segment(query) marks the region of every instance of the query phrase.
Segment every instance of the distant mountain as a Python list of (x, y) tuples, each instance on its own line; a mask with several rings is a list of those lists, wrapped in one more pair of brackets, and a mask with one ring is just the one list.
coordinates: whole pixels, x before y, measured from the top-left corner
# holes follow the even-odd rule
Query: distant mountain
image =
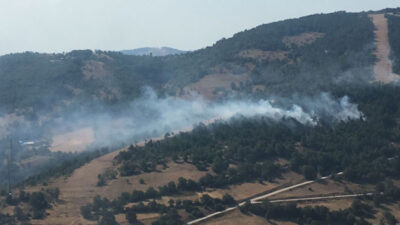
[(182, 54), (188, 51), (184, 51), (168, 47), (163, 47), (159, 48), (155, 47), (145, 47), (143, 48), (138, 48), (130, 50), (125, 50), (119, 51), (122, 53), (126, 55), (132, 55), (141, 56), (145, 55), (162, 56), (173, 55)]

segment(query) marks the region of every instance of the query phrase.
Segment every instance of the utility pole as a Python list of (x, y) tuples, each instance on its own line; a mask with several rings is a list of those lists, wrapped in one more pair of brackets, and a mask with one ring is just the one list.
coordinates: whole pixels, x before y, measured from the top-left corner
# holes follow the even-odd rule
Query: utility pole
[[(9, 151), (7, 167), (8, 167), (8, 193), (12, 198), (12, 194), (11, 187), (12, 189), (11, 180), (11, 165), (13, 149), (13, 141), (14, 129), (15, 128), (11, 127), (10, 132), (10, 147)], [(16, 82), (13, 78), (11, 81), (11, 83), (13, 87), (12, 92), (13, 90), (12, 97), (13, 110), (16, 111)], [(13, 126), (12, 124), (11, 126)]]
[(10, 136), (10, 145), (8, 157), (7, 162), (8, 178), (8, 194), (11, 195), (11, 163), (10, 165), (12, 158), (12, 152), (13, 148), (12, 143), (12, 139)]

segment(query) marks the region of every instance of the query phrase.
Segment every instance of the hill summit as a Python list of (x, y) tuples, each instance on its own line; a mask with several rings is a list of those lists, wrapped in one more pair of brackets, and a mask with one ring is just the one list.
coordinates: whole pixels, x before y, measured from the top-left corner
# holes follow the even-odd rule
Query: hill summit
[(143, 56), (145, 55), (160, 56), (174, 55), (186, 53), (188, 51), (179, 50), (174, 48), (168, 47), (145, 47), (141, 48), (138, 48), (129, 50), (125, 50), (119, 51), (122, 53), (126, 55), (130, 55)]

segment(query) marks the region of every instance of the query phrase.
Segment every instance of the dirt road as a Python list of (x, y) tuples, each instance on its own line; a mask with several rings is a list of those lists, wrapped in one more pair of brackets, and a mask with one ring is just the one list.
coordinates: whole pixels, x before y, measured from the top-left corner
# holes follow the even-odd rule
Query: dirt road
[[(273, 203), (278, 203), (295, 202), (308, 201), (327, 200), (337, 199), (346, 198), (352, 198), (364, 196), (371, 196), (375, 194), (373, 193), (361, 193), (359, 194), (354, 194), (340, 195), (322, 196), (313, 197), (301, 198), (284, 199), (272, 200), (268, 202)], [(253, 204), (261, 203), (263, 202), (253, 202)]]
[(384, 83), (388, 83), (399, 80), (400, 76), (398, 74), (394, 74), (392, 70), (392, 62), (389, 57), (390, 53), (390, 46), (388, 38), (388, 27), (387, 20), (383, 14), (371, 14), (369, 16), (374, 24), (376, 28), (375, 32), (376, 40), (376, 49), (375, 54), (377, 58), (377, 61), (374, 67), (375, 80)]
[[(255, 204), (260, 203), (259, 201), (278, 194), (284, 192), (300, 187), (311, 184), (318, 181), (323, 180), (330, 178), (330, 176), (326, 176), (315, 180), (309, 181), (307, 181), (277, 190), (267, 194), (250, 199), (250, 203)], [(190, 225), (195, 224), (209, 219), (218, 215), (221, 215), (234, 210), (241, 206), (242, 206), (247, 202), (241, 202), (236, 206), (229, 208), (225, 209), (225, 210), (213, 213), (201, 218), (196, 219), (191, 221), (186, 224)], [(342, 175), (343, 173), (344, 172), (340, 172), (336, 174), (338, 175)], [(277, 201), (279, 200), (275, 200), (273, 201)]]

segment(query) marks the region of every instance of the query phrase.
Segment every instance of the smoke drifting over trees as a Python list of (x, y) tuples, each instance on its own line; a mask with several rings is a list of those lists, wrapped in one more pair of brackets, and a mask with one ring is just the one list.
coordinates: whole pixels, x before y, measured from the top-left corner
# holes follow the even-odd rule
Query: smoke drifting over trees
[[(292, 118), (303, 124), (315, 126), (321, 118), (327, 118), (336, 122), (362, 118), (363, 114), (358, 109), (356, 104), (352, 104), (347, 96), (337, 99), (333, 99), (328, 93), (323, 93), (313, 97), (302, 98), (298, 97), (294, 100), (278, 98), (255, 100), (228, 100), (216, 103), (208, 101), (198, 96), (188, 100), (169, 96), (161, 98), (150, 88), (145, 88), (141, 97), (134, 101), (126, 108), (118, 112), (101, 112), (93, 114), (77, 113), (72, 116), (67, 116), (68, 119), (58, 121), (58, 127), (68, 127), (71, 129), (78, 129), (82, 127), (90, 127), (94, 128), (96, 143), (103, 145), (128, 144), (136, 140), (162, 135), (168, 132), (179, 131), (189, 129), (194, 125), (199, 123), (222, 119), (228, 119), (236, 115), (240, 115), (245, 117), (262, 116), (278, 121), (285, 118)], [(290, 103), (296, 100), (296, 103)]]

